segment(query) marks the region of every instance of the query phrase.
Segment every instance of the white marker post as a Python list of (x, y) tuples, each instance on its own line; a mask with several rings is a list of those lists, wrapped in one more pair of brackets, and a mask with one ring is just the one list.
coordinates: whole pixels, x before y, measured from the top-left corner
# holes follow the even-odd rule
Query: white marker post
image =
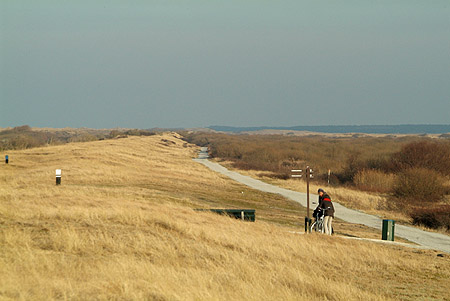
[(56, 185), (61, 185), (61, 169), (56, 169)]

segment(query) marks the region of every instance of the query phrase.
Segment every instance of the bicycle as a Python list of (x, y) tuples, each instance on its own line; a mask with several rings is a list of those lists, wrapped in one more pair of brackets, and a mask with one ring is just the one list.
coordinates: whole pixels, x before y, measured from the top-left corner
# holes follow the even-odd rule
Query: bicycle
[(310, 232), (315, 232), (324, 233), (324, 224), (323, 226), (324, 218), (323, 209), (319, 207), (317, 213), (315, 217), (315, 221), (311, 224), (310, 228)]
[[(324, 224), (324, 217), (325, 217), (324, 213), (324, 209), (320, 208), (316, 208), (315, 212), (313, 215), (313, 216), (315, 219), (315, 221), (311, 224), (310, 228), (310, 232), (314, 232), (325, 233)], [(331, 230), (332, 234), (334, 234), (334, 230), (332, 226)]]

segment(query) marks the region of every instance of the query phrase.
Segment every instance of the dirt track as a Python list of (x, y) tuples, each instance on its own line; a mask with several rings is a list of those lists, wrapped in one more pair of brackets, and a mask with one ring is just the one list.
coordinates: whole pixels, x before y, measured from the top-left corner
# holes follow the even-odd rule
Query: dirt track
[[(279, 194), (285, 197), (295, 201), (306, 207), (307, 198), (306, 193), (302, 193), (278, 187), (229, 170), (219, 164), (208, 161), (207, 148), (202, 148), (198, 159), (193, 159), (214, 171), (215, 171), (227, 176), (236, 181), (255, 189), (266, 192)], [(425, 247), (450, 253), (450, 237), (443, 234), (428, 232), (412, 227), (396, 224), (395, 227), (395, 235), (401, 237)], [(335, 216), (347, 222), (358, 224), (362, 224), (374, 228), (379, 229), (381, 234), (382, 219), (372, 215), (366, 214), (356, 210), (349, 209), (335, 202), (333, 202), (336, 211)]]

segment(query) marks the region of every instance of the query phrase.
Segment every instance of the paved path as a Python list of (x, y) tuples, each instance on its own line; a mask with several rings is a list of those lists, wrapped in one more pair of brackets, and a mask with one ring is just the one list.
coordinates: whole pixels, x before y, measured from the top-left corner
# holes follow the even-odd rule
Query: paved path
[[(202, 148), (198, 158), (193, 160), (204, 165), (214, 171), (221, 173), (238, 182), (258, 190), (266, 192), (279, 194), (287, 198), (295, 201), (306, 207), (307, 198), (305, 193), (298, 192), (278, 187), (235, 172), (231, 171), (217, 163), (214, 163), (208, 160), (207, 148)], [(443, 234), (428, 232), (412, 227), (396, 224), (395, 227), (395, 235), (401, 237), (425, 247), (450, 253), (450, 237)], [(374, 228), (379, 229), (381, 234), (382, 220), (378, 217), (360, 212), (360, 211), (349, 209), (333, 201), (335, 209), (335, 216), (347, 222), (358, 224), (362, 224)]]

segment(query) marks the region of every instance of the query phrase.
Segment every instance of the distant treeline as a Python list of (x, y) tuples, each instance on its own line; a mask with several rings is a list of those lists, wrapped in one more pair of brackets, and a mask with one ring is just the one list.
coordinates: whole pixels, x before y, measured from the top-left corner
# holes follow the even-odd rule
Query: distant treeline
[(219, 126), (210, 126), (209, 129), (221, 132), (232, 132), (236, 133), (256, 131), (272, 129), (277, 130), (304, 131), (324, 133), (355, 133), (378, 134), (441, 134), (446, 137), (450, 137), (450, 125), (440, 125), (436, 124), (422, 125), (416, 125), (412, 124), (410, 125), (351, 125), (335, 126), (331, 125), (325, 126), (305, 126), (283, 127), (241, 127)]
[(113, 130), (79, 129), (68, 129), (46, 130), (42, 129), (34, 130), (28, 125), (24, 125), (1, 131), (0, 132), (0, 151), (9, 150), (25, 149), (49, 145), (57, 145), (72, 142), (83, 142), (100, 140), (131, 136), (145, 136), (154, 135), (155, 131), (137, 129), (121, 130)]

